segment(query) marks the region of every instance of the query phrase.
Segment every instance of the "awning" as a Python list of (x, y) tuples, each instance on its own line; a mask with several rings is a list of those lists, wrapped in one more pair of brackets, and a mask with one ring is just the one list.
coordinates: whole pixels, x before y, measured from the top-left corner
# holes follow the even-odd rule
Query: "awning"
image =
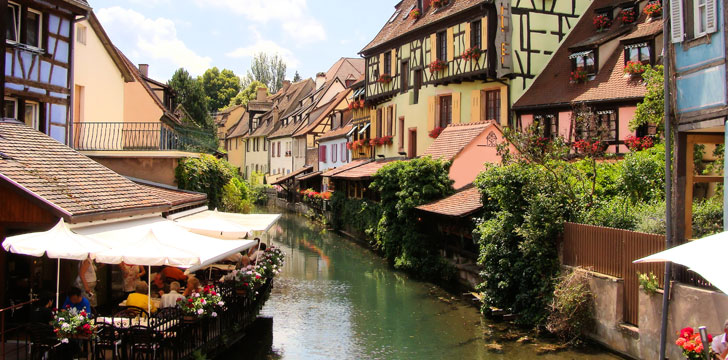
[(178, 214), (182, 216), (176, 216), (172, 215), (167, 218), (171, 219), (180, 220), (206, 218), (211, 214), (216, 217), (234, 222), (246, 228), (250, 229), (250, 231), (267, 232), (280, 218), (282, 214), (243, 214), (229, 213), (207, 210), (204, 209), (198, 212), (191, 211), (190, 213)]
[(354, 180), (359, 180), (368, 179), (372, 177), (377, 171), (386, 165), (397, 160), (385, 160), (379, 161), (370, 162), (360, 166), (345, 170), (336, 174), (330, 176), (335, 179)]
[(320, 171), (316, 171), (318, 172), (315, 172), (300, 176), (296, 178), (296, 179), (300, 181), (304, 181), (322, 176), (322, 172)]
[(360, 131), (359, 129), (359, 134), (360, 134), (364, 133), (367, 129), (368, 128), (369, 128), (371, 123), (367, 123)]
[(251, 231), (251, 230), (235, 222), (214, 216), (210, 213), (205, 217), (191, 219), (187, 218), (178, 219), (177, 223), (184, 228), (185, 228), (194, 233), (221, 239), (244, 239)]
[(574, 59), (580, 57), (586, 56), (593, 52), (593, 50), (589, 50), (587, 51), (583, 51), (574, 53), (569, 56), (569, 59)]
[(299, 175), (313, 170), (313, 166), (306, 166), (290, 173), (280, 178), (276, 181), (271, 184), (275, 185), (284, 183), (289, 180), (293, 179), (297, 176)]

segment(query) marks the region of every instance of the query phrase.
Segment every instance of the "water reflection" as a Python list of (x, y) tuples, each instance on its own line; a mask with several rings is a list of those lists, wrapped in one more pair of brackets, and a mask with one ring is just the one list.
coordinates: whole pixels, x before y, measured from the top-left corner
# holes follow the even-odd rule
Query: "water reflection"
[[(287, 261), (262, 315), (274, 317), (273, 346), (277, 355), (287, 359), (432, 359), (451, 358), (474, 359), (524, 359), (536, 357), (535, 345), (504, 343), (504, 353), (497, 354), (486, 351), (485, 344), (492, 342), (483, 334), (491, 331), (491, 324), (485, 323), (474, 307), (464, 305), (458, 300), (430, 285), (412, 280), (402, 274), (389, 270), (386, 263), (366, 249), (334, 234), (328, 233), (301, 217), (286, 213), (272, 232), (271, 239), (274, 244), (283, 248), (287, 255)], [(615, 359), (612, 355), (563, 352), (556, 355), (537, 356), (542, 359)]]

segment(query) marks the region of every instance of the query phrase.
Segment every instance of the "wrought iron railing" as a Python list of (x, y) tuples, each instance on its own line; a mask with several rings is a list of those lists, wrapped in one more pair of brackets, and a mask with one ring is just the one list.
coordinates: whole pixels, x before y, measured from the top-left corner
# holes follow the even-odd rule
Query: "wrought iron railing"
[(212, 153), (216, 150), (218, 144), (214, 134), (197, 129), (193, 129), (180, 126), (173, 127), (160, 122), (75, 122), (73, 133), (73, 144), (75, 149), (82, 151), (166, 151), (170, 150)]

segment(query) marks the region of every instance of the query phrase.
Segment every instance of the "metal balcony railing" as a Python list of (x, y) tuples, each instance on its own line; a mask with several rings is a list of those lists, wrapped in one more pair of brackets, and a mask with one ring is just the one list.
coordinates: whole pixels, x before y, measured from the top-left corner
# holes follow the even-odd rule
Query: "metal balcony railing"
[(160, 122), (75, 122), (73, 130), (73, 145), (76, 150), (84, 151), (183, 151), (212, 153), (217, 149), (217, 141), (213, 134), (196, 129), (192, 129), (179, 126), (173, 127)]

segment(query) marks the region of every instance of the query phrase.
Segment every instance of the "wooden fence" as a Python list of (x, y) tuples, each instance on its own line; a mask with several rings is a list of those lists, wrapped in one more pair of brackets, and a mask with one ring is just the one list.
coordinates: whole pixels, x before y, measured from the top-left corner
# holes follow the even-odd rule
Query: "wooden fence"
[(665, 250), (665, 237), (661, 235), (649, 234), (617, 229), (571, 223), (565, 223), (562, 250), (564, 265), (579, 266), (600, 273), (624, 279), (623, 318), (624, 322), (638, 326), (639, 308), (639, 284), (637, 272), (644, 273), (654, 273), (659, 279), (660, 287), (664, 286), (664, 263), (632, 264), (634, 260)]

